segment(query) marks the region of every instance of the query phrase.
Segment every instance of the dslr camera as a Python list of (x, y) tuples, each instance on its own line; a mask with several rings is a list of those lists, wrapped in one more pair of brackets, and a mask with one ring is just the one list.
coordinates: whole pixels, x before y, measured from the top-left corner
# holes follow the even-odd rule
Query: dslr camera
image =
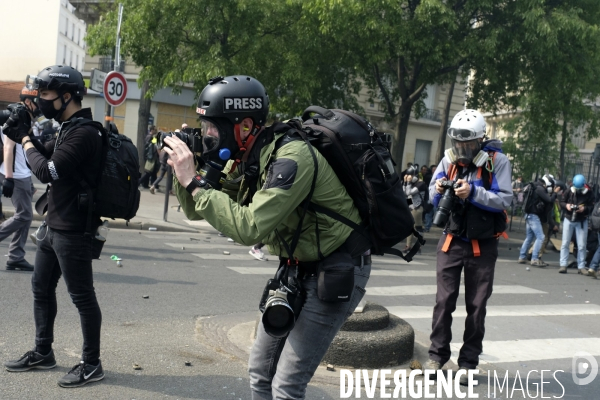
[(176, 137), (183, 141), (193, 153), (203, 153), (203, 148), (201, 132), (201, 128), (188, 128), (190, 127), (182, 129), (180, 132), (161, 132), (158, 140), (159, 148), (162, 149), (165, 147), (169, 147), (164, 141), (165, 138), (170, 137)]
[(438, 204), (438, 209), (434, 216), (433, 220), (433, 224), (440, 228), (444, 228), (448, 221), (450, 214), (456, 203), (459, 199), (455, 194), (455, 189), (461, 186), (454, 181), (447, 180), (441, 182), (441, 186), (445, 189), (441, 199)]
[[(262, 313), (262, 322), (266, 333), (275, 338), (285, 338), (293, 328), (303, 306), (305, 298), (301, 287), (295, 278), (290, 278), (286, 280), (277, 277), (270, 279), (265, 287), (259, 308)], [(284, 268), (284, 276), (288, 275), (287, 268)]]
[(6, 110), (0, 111), (0, 125), (4, 131), (12, 127), (16, 126), (19, 121), (23, 121), (25, 123), (30, 123), (30, 117), (24, 104), (18, 103), (10, 104)]

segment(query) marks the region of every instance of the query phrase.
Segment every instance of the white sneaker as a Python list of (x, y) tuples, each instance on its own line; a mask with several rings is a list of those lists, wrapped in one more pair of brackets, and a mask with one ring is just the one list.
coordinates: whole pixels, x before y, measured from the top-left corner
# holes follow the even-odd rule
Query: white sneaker
[(228, 238), (227, 241), (233, 243), (234, 241), (234, 239), (230, 238)]
[(249, 254), (253, 256), (255, 258), (260, 261), (263, 261), (264, 257), (264, 254), (262, 250), (254, 247), (252, 247), (249, 252)]

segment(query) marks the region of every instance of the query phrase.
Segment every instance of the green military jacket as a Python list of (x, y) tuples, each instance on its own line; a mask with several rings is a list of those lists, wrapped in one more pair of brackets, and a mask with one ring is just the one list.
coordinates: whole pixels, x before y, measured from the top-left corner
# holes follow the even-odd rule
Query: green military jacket
[[(248, 206), (241, 205), (247, 189), (246, 183), (242, 179), (235, 202), (227, 193), (212, 189), (202, 190), (193, 197), (174, 178), (174, 186), (183, 211), (190, 220), (204, 219), (216, 229), (237, 242), (249, 246), (261, 242), (269, 246), (269, 253), (288, 258), (288, 254), (275, 232), (276, 229), (289, 245), (298, 226), (302, 210), (300, 205), (309, 193), (314, 175), (314, 162), (306, 143), (301, 140), (293, 140), (276, 149), (276, 142), (286, 133), (276, 132), (274, 140), (260, 150), (260, 176), (257, 183), (257, 189)], [(315, 261), (319, 259), (319, 249), (323, 256), (327, 256), (342, 245), (353, 230), (346, 225), (325, 215), (308, 212), (303, 222), (302, 232), (294, 256), (302, 262)], [(334, 211), (359, 224), (361, 220), (358, 211), (346, 190), (324, 157), (315, 149), (318, 165), (318, 174), (312, 202)], [(320, 247), (317, 246), (317, 222)], [(227, 179), (235, 178), (234, 174)]]

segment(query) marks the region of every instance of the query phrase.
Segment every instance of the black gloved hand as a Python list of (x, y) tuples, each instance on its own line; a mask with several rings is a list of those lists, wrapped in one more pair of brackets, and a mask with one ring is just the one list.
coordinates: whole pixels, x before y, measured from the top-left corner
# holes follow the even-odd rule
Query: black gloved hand
[(29, 131), (31, 127), (31, 118), (25, 106), (20, 103), (15, 103), (10, 105), (6, 108), (12, 112), (5, 126), (7, 127), (2, 131), (8, 138), (20, 144), (24, 137), (29, 135)]
[(10, 198), (12, 197), (14, 189), (14, 179), (12, 178), (5, 178), (2, 184), (2, 192), (5, 197)]

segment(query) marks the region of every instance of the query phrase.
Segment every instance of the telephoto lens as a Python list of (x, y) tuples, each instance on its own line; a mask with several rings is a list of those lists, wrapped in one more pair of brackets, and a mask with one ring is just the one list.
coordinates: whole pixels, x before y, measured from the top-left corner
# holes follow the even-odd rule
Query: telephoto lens
[(278, 289), (269, 291), (269, 297), (266, 303), (262, 318), (262, 322), (266, 332), (271, 336), (277, 338), (285, 337), (293, 328), (295, 324), (295, 318), (294, 311), (288, 302), (287, 291), (283, 286)]
[(438, 227), (443, 228), (445, 227), (447, 223), (455, 202), (456, 197), (454, 192), (454, 188), (455, 182), (451, 181), (442, 181), (442, 187), (446, 188), (443, 195), (438, 204), (438, 209), (434, 216), (433, 220), (433, 224)]
[(572, 214), (571, 218), (571, 222), (576, 222), (577, 215), (576, 210), (577, 212), (577, 205), (573, 204), (571, 206)]

